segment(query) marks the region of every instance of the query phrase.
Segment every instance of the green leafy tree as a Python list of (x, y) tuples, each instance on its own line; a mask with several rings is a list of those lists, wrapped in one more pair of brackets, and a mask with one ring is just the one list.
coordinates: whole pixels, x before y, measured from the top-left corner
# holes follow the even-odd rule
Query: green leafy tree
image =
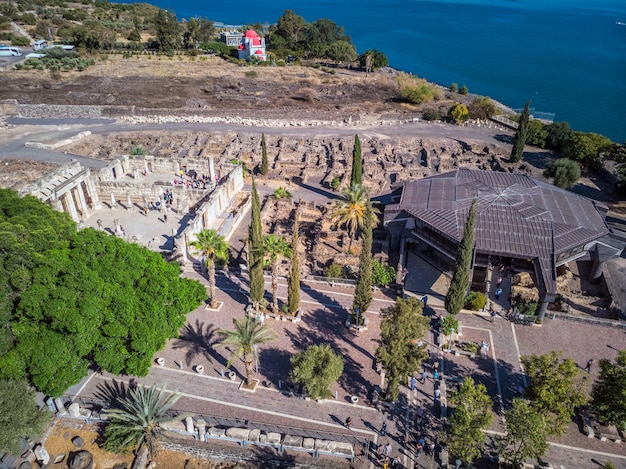
[(307, 396), (313, 399), (324, 399), (332, 397), (331, 386), (335, 382), (341, 377), (344, 367), (344, 361), (342, 357), (332, 350), (329, 344), (311, 345), (304, 351), (298, 353), (291, 358), (291, 377), (294, 383), (302, 386), (306, 392)]
[(362, 250), (360, 255), (359, 266), (356, 289), (352, 307), (354, 314), (358, 311), (361, 315), (365, 313), (371, 304), (372, 300), (372, 259), (373, 227), (374, 221), (373, 208), (370, 201), (366, 205), (362, 238)]
[(209, 18), (201, 17), (198, 20), (198, 28), (196, 33), (197, 37), (197, 41), (201, 43), (210, 41), (216, 37), (216, 29), (213, 21), (208, 19)]
[(46, 423), (50, 420), (51, 414), (46, 410), (42, 410), (37, 407), (35, 400), (35, 392), (26, 381), (0, 380), (0, 453), (8, 452), (17, 456), (21, 450), (21, 439), (36, 438), (42, 434)]
[(301, 47), (306, 35), (307, 29), (307, 23), (304, 18), (298, 15), (292, 10), (285, 10), (283, 14), (278, 20), (275, 26), (270, 29), (270, 44), (274, 45), (278, 36), (283, 39), (282, 43), (285, 47), (294, 51), (298, 50)]
[(521, 358), (525, 371), (530, 380), (530, 384), (526, 391), (526, 395), (531, 401), (531, 406), (542, 413), (548, 423), (551, 435), (561, 436), (565, 431), (576, 408), (585, 404), (587, 400), (578, 367), (574, 361), (569, 358), (561, 360), (561, 352), (553, 351), (546, 354), (525, 356)]
[(366, 50), (363, 54), (359, 55), (357, 59), (361, 68), (366, 68), (368, 72), (377, 70), (380, 68), (385, 67), (389, 64), (387, 56), (383, 53), (376, 50), (375, 48), (371, 50)]
[(567, 158), (560, 158), (549, 165), (542, 175), (547, 178), (553, 178), (554, 185), (564, 189), (568, 189), (574, 186), (580, 177), (581, 173), (580, 165), (578, 163)]
[(592, 404), (603, 421), (614, 425), (622, 431), (626, 431), (626, 350), (621, 350), (614, 362), (604, 359), (599, 362), (600, 373), (598, 378), (593, 385), (592, 392)]
[(496, 438), (499, 455), (516, 468), (522, 468), (525, 461), (530, 458), (538, 459), (546, 453), (549, 447), (547, 440), (549, 433), (549, 428), (543, 414), (533, 407), (526, 401), (522, 399), (515, 398), (511, 409), (505, 411), (505, 419), (506, 431), (505, 435)]
[(445, 441), (449, 452), (471, 466), (472, 461), (481, 455), (485, 440), (484, 430), (490, 426), (493, 420), (491, 410), (493, 403), (487, 392), (486, 387), (482, 384), (476, 384), (472, 377), (466, 377), (457, 392), (451, 394), (449, 398), (449, 405), (454, 408), (454, 412), (449, 419), (450, 429)]
[(297, 214), (294, 223), (292, 242), (291, 249), (292, 254), (291, 259), (291, 267), (288, 280), (288, 313), (295, 314), (300, 307), (300, 277), (299, 232), (299, 219)]
[(267, 175), (269, 170), (269, 166), (267, 152), (267, 148), (266, 141), (264, 133), (262, 133), (261, 141), (262, 155), (262, 159), (260, 171), (261, 175)]
[(523, 154), (529, 122), (529, 112), (531, 100), (529, 100), (526, 104), (521, 114), (515, 136), (510, 158), (510, 162), (515, 163), (521, 161)]
[(542, 148), (546, 148), (548, 132), (544, 127), (544, 125), (540, 120), (536, 119), (530, 119), (529, 122), (525, 142), (526, 144), (536, 146)]
[(467, 107), (465, 104), (457, 103), (450, 107), (448, 114), (451, 119), (457, 124), (459, 124), (467, 120), (469, 116), (469, 112)]
[(568, 123), (564, 122), (558, 122), (556, 123), (550, 123), (544, 127), (547, 133), (546, 138), (546, 145), (550, 148), (556, 150), (562, 150), (571, 135), (572, 131)]
[(263, 264), (264, 250), (260, 210), (260, 199), (253, 176), (252, 183), (252, 192), (251, 223), (249, 227), (248, 255), (250, 283), (250, 298), (254, 308), (258, 310), (259, 306), (263, 299), (265, 291), (263, 273)]
[(353, 151), (352, 160), (352, 168), (351, 177), (350, 181), (351, 185), (359, 184), (360, 185), (362, 184), (363, 166), (362, 156), (362, 152), (360, 140), (357, 134), (355, 134)]
[(67, 214), (57, 212), (34, 197), (20, 197), (13, 191), (0, 189), (0, 323), (0, 379), (27, 380), (39, 390), (51, 396), (58, 396), (86, 375), (90, 363), (114, 374), (146, 375), (151, 366), (153, 356), (184, 324), (186, 314), (199, 306), (206, 297), (206, 290), (199, 282), (181, 277), (179, 264), (165, 262), (159, 254), (94, 229), (77, 230), (76, 225)]
[(176, 17), (175, 13), (159, 9), (153, 21), (156, 29), (156, 39), (159, 45), (160, 50), (166, 52), (170, 52), (178, 48), (180, 41), (180, 25)]
[(281, 257), (290, 258), (292, 254), (291, 246), (287, 240), (274, 234), (271, 234), (264, 237), (264, 252), (269, 258), (272, 270), (272, 306), (275, 313), (279, 312), (278, 303), (278, 276)]
[(340, 63), (348, 62), (352, 62), (356, 60), (357, 56), (355, 47), (349, 42), (344, 40), (340, 40), (330, 44), (327, 48), (326, 53), (329, 58), (334, 61)]
[(230, 367), (235, 359), (243, 358), (245, 368), (246, 384), (251, 384), (250, 378), (253, 373), (255, 347), (274, 339), (274, 333), (265, 325), (250, 316), (245, 316), (243, 322), (233, 317), (234, 330), (230, 330), (218, 329), (218, 334), (222, 336), (221, 346), (234, 346), (227, 366)]
[(228, 261), (229, 253), (229, 245), (223, 236), (218, 234), (217, 230), (208, 230), (206, 229), (196, 234), (196, 240), (190, 243), (194, 249), (205, 257), (205, 262), (208, 272), (210, 299), (210, 306), (213, 308), (217, 307), (217, 293), (215, 275), (215, 267), (216, 261), (221, 261), (225, 263)]
[(397, 298), (395, 305), (386, 308), (381, 311), (381, 330), (376, 353), (376, 357), (386, 371), (387, 383), (387, 398), (391, 401), (397, 400), (399, 392), (399, 385), (411, 375), (419, 370), (422, 362), (427, 356), (426, 345), (421, 342), (427, 334), (429, 327), (429, 318), (423, 316), (423, 303), (412, 296), (406, 299)]
[(157, 389), (154, 385), (148, 388), (142, 386), (129, 389), (126, 396), (117, 399), (114, 407), (106, 411), (111, 422), (106, 426), (104, 434), (104, 448), (108, 451), (117, 453), (135, 449), (139, 451), (136, 459), (145, 461), (149, 455), (153, 455), (157, 452), (159, 445), (159, 439), (163, 436), (165, 424), (180, 418), (170, 416), (169, 412), (180, 398), (178, 393), (167, 394), (165, 386)]
[[(335, 201), (330, 217), (334, 220), (335, 225), (345, 225), (348, 231), (349, 241), (348, 251), (352, 250), (352, 243), (356, 235), (357, 229), (362, 228), (366, 209), (369, 202), (369, 196), (366, 189), (360, 183), (346, 188), (343, 192), (343, 198)], [(378, 210), (373, 207), (373, 213), (377, 214)]]
[(594, 133), (575, 132), (571, 132), (563, 147), (563, 156), (578, 162), (582, 165), (589, 168), (596, 168), (600, 166), (602, 159), (601, 154), (611, 148), (613, 142), (608, 138), (602, 135)]
[(450, 286), (445, 298), (445, 308), (451, 314), (455, 314), (459, 313), (463, 306), (465, 301), (466, 292), (469, 286), (469, 274), (474, 244), (474, 234), (476, 214), (475, 209), (475, 200), (473, 200), (469, 210), (468, 215), (464, 229), (464, 233), (459, 245), (456, 258), (456, 267), (451, 281)]
[(394, 282), (396, 278), (396, 269), (392, 266), (386, 263), (381, 262), (376, 259), (373, 259), (372, 264), (372, 284), (375, 285), (386, 286)]
[(343, 27), (339, 26), (334, 22), (325, 18), (317, 20), (311, 24), (307, 25), (306, 32), (305, 46), (310, 56), (318, 57), (322, 57), (326, 56), (328, 46), (333, 43), (340, 41), (352, 42), (349, 36), (346, 35)]

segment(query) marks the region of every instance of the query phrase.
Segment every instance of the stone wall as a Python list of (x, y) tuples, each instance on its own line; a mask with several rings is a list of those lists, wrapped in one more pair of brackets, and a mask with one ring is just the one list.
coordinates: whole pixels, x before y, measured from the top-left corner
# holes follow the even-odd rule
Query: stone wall
[(13, 111), (16, 117), (29, 118), (82, 118), (91, 119), (102, 118), (102, 108), (99, 106), (62, 105), (35, 104), (17, 104)]
[(291, 457), (282, 458), (278, 455), (274, 453), (272, 458), (268, 455), (269, 451), (258, 453), (244, 448), (211, 446), (211, 443), (205, 443), (195, 442), (183, 443), (179, 441), (163, 441), (160, 446), (166, 450), (179, 452), (187, 454), (191, 457), (195, 457), (220, 462), (238, 462), (259, 463), (266, 467), (308, 469), (336, 469), (339, 467), (350, 467), (335, 461), (324, 463), (324, 462), (305, 464), (294, 462)]

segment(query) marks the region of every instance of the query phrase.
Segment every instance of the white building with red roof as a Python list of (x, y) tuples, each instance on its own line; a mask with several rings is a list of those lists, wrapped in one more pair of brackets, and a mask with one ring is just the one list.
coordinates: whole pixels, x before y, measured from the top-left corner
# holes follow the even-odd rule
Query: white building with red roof
[(244, 35), (238, 48), (238, 55), (239, 59), (248, 59), (251, 57), (255, 57), (261, 61), (265, 61), (267, 58), (265, 46), (265, 39), (261, 37), (253, 30), (248, 30)]

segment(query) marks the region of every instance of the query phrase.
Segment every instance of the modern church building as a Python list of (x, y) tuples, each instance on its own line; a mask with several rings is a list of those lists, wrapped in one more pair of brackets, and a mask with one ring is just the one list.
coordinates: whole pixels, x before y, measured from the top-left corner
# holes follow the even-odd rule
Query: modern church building
[(475, 239), (471, 279), (479, 270), (486, 271), (489, 263), (497, 259), (515, 272), (526, 271), (532, 274), (539, 292), (538, 316), (542, 319), (550, 302), (554, 301), (557, 293), (556, 270), (560, 266), (577, 259), (592, 260), (591, 280), (600, 278), (605, 260), (620, 256), (626, 242), (624, 238), (612, 232), (604, 220), (609, 209), (603, 204), (521, 174), (463, 169), (404, 183), (399, 198), (385, 208), (384, 223), (391, 236), (391, 248), (400, 251), (400, 265), (405, 265), (407, 249), (429, 259), (443, 270), (453, 271), (458, 244), (461, 239), (472, 201), (476, 200)]

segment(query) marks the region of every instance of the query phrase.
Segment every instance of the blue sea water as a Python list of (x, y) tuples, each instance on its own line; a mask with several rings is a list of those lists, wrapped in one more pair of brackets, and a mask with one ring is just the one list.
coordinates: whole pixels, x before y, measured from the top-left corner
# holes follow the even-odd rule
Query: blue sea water
[(262, 2), (209, 2), (197, 0), (150, 0), (152, 4), (174, 11), (179, 19), (200, 16), (226, 24), (275, 23), (287, 8), (293, 10), (310, 22), (325, 17), (344, 27), (359, 52), (374, 48), (387, 54), (391, 66), (447, 86), (453, 82), (467, 85), (470, 92), (489, 96), (513, 108), (522, 108), (530, 98), (535, 112), (555, 113), (555, 121), (566, 121), (576, 130), (601, 133), (618, 142), (626, 142), (626, 0), (292, 0), (266, 0)]

